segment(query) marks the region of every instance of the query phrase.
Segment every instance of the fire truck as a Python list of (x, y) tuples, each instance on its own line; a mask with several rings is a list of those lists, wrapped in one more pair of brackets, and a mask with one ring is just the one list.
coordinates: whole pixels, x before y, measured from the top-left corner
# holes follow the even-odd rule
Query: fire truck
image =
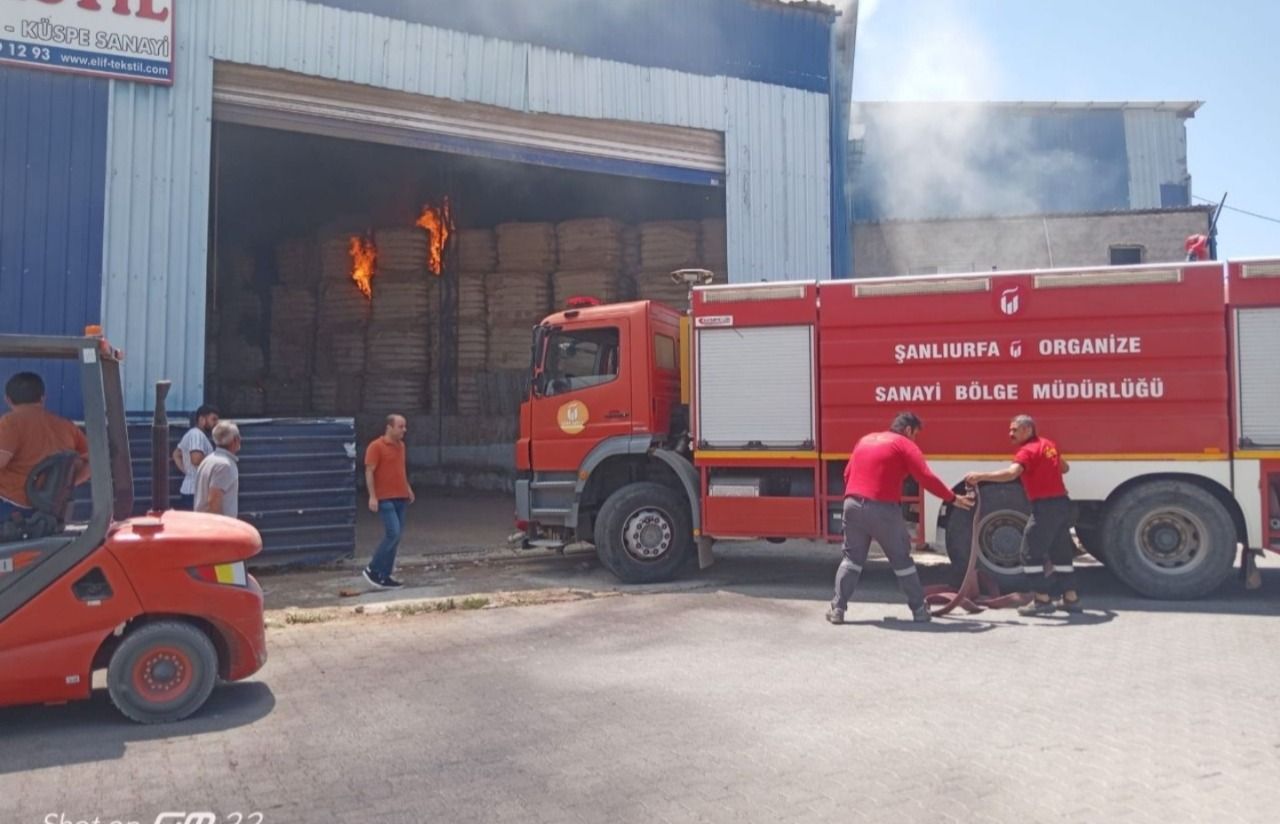
[[(572, 307), (549, 316), (534, 331), (532, 378), (517, 445), (517, 522), (531, 545), (593, 542), (602, 564), (627, 583), (672, 579), (696, 556), (704, 567), (712, 562), (714, 541), (726, 539), (839, 540), (844, 469), (853, 445), (864, 434), (885, 429), (898, 411), (911, 410), (925, 421), (919, 442), (939, 476), (959, 490), (965, 471), (1006, 467), (1013, 457), (1006, 424), (1015, 414), (1030, 413), (1070, 460), (1068, 480), (1079, 544), (1140, 594), (1157, 598), (1197, 598), (1216, 590), (1236, 567), (1256, 585), (1255, 558), (1265, 549), (1280, 549), (1280, 260), (1249, 260), (1079, 269), (691, 287), (688, 313), (653, 302)], [(908, 479), (903, 511), (918, 545), (945, 547), (953, 561), (967, 560), (974, 529), (982, 568), (1009, 586), (1019, 583), (1019, 542), (1029, 508), (1018, 484), (984, 485), (980, 518), (927, 497)]]

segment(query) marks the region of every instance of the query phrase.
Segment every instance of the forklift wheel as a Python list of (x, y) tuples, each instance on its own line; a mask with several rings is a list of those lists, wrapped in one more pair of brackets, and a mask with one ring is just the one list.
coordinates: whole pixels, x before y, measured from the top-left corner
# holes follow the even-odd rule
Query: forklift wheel
[(218, 672), (218, 660), (215, 648), (204, 632), (189, 624), (171, 621), (165, 621), (146, 625), (129, 634), (112, 655), (108, 669), (108, 688), (113, 703), (128, 718), (143, 724), (165, 723), (184, 719), (202, 707), (214, 687)]

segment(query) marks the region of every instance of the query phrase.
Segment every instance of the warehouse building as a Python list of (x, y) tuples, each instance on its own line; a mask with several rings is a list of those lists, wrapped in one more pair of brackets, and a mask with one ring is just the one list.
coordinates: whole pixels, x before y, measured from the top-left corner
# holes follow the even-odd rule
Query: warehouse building
[[(211, 399), (235, 416), (354, 416), (368, 429), (388, 410), (410, 413), (415, 462), (426, 469), (504, 472), (510, 461), (512, 427), (533, 321), (568, 297), (680, 296), (666, 277), (674, 267), (702, 266), (728, 282), (827, 278), (850, 267), (845, 181), (847, 106), (854, 16), (819, 3), (772, 0), (652, 0), (606, 3), (589, 0), (471, 0), (466, 4), (388, 0), (161, 0), (131, 4), (140, 24), (156, 23), (154, 59), (136, 60), (141, 76), (104, 78), (0, 64), (0, 329), (63, 334), (97, 323), (126, 353), (126, 405), (146, 411), (155, 380), (173, 379), (172, 408), (189, 409)], [(28, 28), (21, 16), (78, 14), (71, 25), (96, 26), (104, 18), (70, 5), (10, 4), (3, 22)], [(52, 374), (50, 405), (75, 417), (81, 408), (70, 374)]]
[(1209, 231), (1212, 209), (1191, 205), (1191, 179), (1188, 168), (1186, 123), (1202, 104), (1192, 101), (1137, 103), (855, 103), (851, 129), (850, 188), (852, 192), (854, 256), (857, 276), (883, 276), (942, 272), (1144, 263), (1182, 259), (1184, 238)]

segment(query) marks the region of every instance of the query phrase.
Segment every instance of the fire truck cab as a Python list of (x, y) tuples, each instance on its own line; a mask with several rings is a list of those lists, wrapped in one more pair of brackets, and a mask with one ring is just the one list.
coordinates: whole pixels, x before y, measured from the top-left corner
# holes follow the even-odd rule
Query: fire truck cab
[[(909, 408), (925, 420), (920, 442), (938, 475), (959, 488), (965, 471), (1008, 465), (1007, 421), (1017, 413), (1031, 414), (1071, 461), (1068, 488), (1076, 505), (1076, 534), (1084, 547), (1139, 593), (1160, 598), (1200, 598), (1228, 578), (1238, 555), (1247, 574), (1258, 550), (1280, 544), (1280, 262), (1242, 261), (875, 279), (697, 287), (687, 316), (650, 301), (575, 309), (551, 315), (535, 331), (531, 394), (523, 406), (517, 456), (517, 519), (531, 543), (593, 542), (604, 565), (626, 582), (656, 581), (675, 576), (695, 552), (705, 566), (717, 538), (839, 539), (843, 468), (858, 437), (885, 428), (896, 412)], [(903, 512), (921, 547), (929, 544), (926, 525), (937, 524), (936, 544), (957, 561), (966, 560), (972, 532), (977, 529), (983, 567), (1012, 586), (1020, 584), (1019, 542), (1029, 507), (1017, 483), (985, 487), (981, 522), (928, 498), (907, 481)]]

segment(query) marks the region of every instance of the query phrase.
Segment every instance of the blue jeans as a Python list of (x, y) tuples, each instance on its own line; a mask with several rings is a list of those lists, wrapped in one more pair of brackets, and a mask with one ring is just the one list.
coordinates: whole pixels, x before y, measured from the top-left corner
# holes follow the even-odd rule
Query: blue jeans
[(408, 499), (390, 499), (379, 501), (378, 511), (384, 526), (385, 536), (375, 551), (369, 565), (370, 572), (377, 578), (384, 578), (391, 575), (395, 562), (398, 548), (402, 535)]
[(11, 520), (13, 513), (19, 513), (24, 520), (35, 514), (34, 509), (20, 507), (13, 503), (4, 499), (0, 499), (0, 522)]

